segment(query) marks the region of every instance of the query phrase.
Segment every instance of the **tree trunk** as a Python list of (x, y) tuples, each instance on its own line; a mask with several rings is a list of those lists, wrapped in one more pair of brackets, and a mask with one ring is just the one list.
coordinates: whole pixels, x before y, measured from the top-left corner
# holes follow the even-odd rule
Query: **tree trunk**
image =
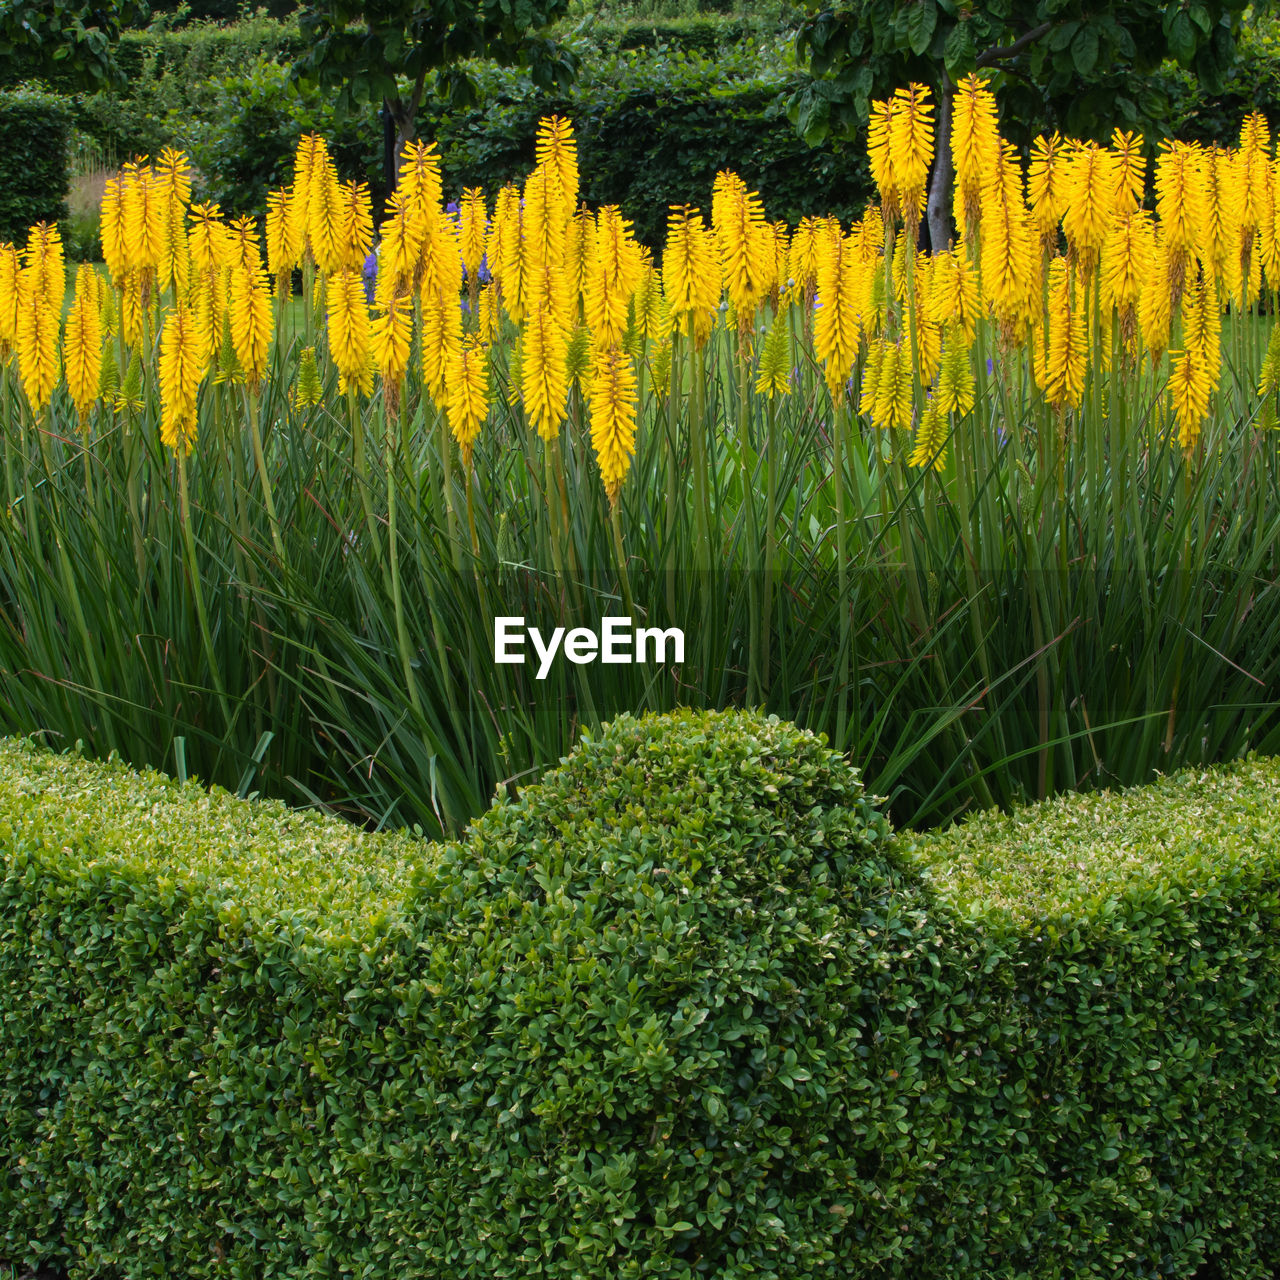
[(935, 161), (931, 177), (926, 210), (931, 252), (938, 253), (946, 249), (951, 241), (951, 225), (948, 204), (953, 183), (950, 143), (950, 131), (952, 104), (955, 87), (945, 69), (943, 73), (941, 99), (936, 136)]
[(384, 100), (384, 106), (394, 126), (394, 150), (390, 170), (386, 175), (389, 195), (398, 185), (398, 169), (405, 144), (416, 137), (416, 113), (423, 95), (427, 72), (425, 68), (419, 75), (407, 101), (398, 96)]

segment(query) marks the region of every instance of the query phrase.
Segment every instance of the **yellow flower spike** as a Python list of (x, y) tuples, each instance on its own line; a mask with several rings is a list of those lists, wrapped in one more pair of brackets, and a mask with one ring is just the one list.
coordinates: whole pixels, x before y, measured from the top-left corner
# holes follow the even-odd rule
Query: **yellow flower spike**
[(1122, 214), (1142, 206), (1145, 200), (1146, 188), (1147, 158), (1143, 153), (1144, 140), (1141, 134), (1116, 129), (1112, 133), (1110, 154), (1114, 157), (1116, 181), (1114, 192), (1114, 207), (1116, 212)]
[(66, 272), (63, 244), (57, 226), (45, 221), (30, 227), (27, 245), (23, 253), (23, 272), (35, 294), (60, 316), (65, 294)]
[(931, 467), (938, 472), (944, 470), (947, 433), (947, 424), (934, 397), (929, 397), (926, 402), (916, 434), (912, 452), (909, 459), (909, 465), (915, 468)]
[(1270, 158), (1270, 128), (1265, 116), (1260, 111), (1254, 111), (1245, 117), (1241, 127), (1239, 147), (1241, 186), (1240, 216), (1242, 229), (1251, 233), (1260, 227), (1264, 219), (1271, 177)]
[(98, 397), (102, 367), (102, 332), (96, 290), (92, 277), (97, 276), (92, 267), (85, 265), (78, 270), (75, 294), (66, 321), (63, 343), (63, 363), (67, 385), (82, 427), (87, 426), (87, 419)]
[(615, 345), (597, 349), (593, 364), (589, 397), (591, 439), (611, 507), (616, 507), (635, 449), (636, 378), (629, 359)]
[(1163, 141), (1156, 165), (1155, 182), (1157, 196), (1156, 211), (1163, 234), (1163, 242), (1167, 260), (1170, 304), (1176, 306), (1180, 300), (1185, 279), (1196, 254), (1200, 227), (1208, 218), (1203, 181), (1201, 176), (1202, 158), (1200, 150), (1195, 144)]
[(1065, 258), (1055, 257), (1049, 264), (1048, 289), (1048, 349), (1045, 366), (1043, 389), (1049, 402), (1060, 411), (1068, 407), (1078, 408), (1082, 401), (1087, 361), (1087, 337), (1083, 301), (1083, 289), (1078, 286), (1080, 296), (1073, 306), (1070, 274)]
[(424, 304), (433, 293), (448, 301), (454, 311), (458, 310), (463, 281), (463, 269), (458, 225), (454, 219), (445, 217), (437, 210), (431, 220), (431, 228), (425, 242), (421, 273), (418, 281), (419, 295)]
[(941, 354), (942, 332), (941, 323), (934, 317), (931, 299), (934, 287), (934, 274), (932, 256), (920, 250), (917, 254), (916, 278), (917, 284), (916, 317), (917, 341), (921, 381), (928, 384), (937, 376)]
[(464, 188), (460, 205), (459, 216), (460, 243), (463, 263), (468, 279), (473, 280), (477, 277), (481, 263), (484, 258), (488, 224), (487, 208), (482, 188)]
[(205, 373), (205, 362), (201, 354), (202, 340), (197, 331), (196, 319), (186, 307), (179, 306), (165, 318), (161, 332), (158, 371), (161, 400), (161, 440), (169, 450), (189, 452), (196, 439), (198, 387)]
[(532, 309), (545, 304), (546, 298), (540, 294), (539, 284), (545, 280), (550, 269), (560, 269), (564, 259), (569, 212), (561, 199), (559, 179), (553, 170), (540, 165), (525, 180), (522, 217), (525, 257), (536, 286), (529, 291), (529, 305)]
[(941, 413), (963, 415), (972, 410), (975, 402), (975, 387), (968, 345), (962, 328), (953, 322), (947, 325), (940, 360), (936, 396), (937, 407)]
[(461, 261), (457, 259), (456, 225), (446, 219), (442, 207), (442, 185), (436, 144), (415, 141), (405, 143), (400, 170), (399, 186), (407, 213), (407, 223), (412, 239), (408, 249), (413, 262), (412, 287), (424, 297), (432, 290), (444, 290), (443, 279), (461, 279)]
[(1181, 312), (1184, 350), (1195, 358), (1199, 376), (1205, 380), (1211, 391), (1217, 389), (1221, 375), (1221, 308), (1218, 287), (1212, 279), (1201, 275), (1187, 287), (1183, 295)]
[(1240, 293), (1240, 267), (1239, 252), (1241, 225), (1242, 185), (1238, 157), (1233, 153), (1216, 145), (1206, 149), (1202, 171), (1205, 218), (1199, 228), (1198, 255), (1208, 278), (1222, 285), (1223, 292), (1229, 297)]
[(775, 316), (773, 323), (761, 344), (755, 390), (759, 394), (771, 399), (776, 395), (786, 395), (791, 391), (790, 380), (791, 369), (790, 350), (790, 326), (786, 313)]
[(806, 301), (811, 302), (817, 285), (821, 219), (808, 215), (802, 217), (789, 245), (787, 272)]
[(492, 282), (482, 287), (477, 305), (479, 334), (481, 342), (487, 345), (497, 341), (501, 333), (502, 308), (497, 288)]
[(188, 288), (190, 265), (190, 252), (187, 240), (183, 207), (174, 201), (166, 205), (166, 223), (162, 255), (157, 271), (157, 289), (161, 292), (172, 288), (175, 298), (180, 297)]
[(323, 274), (330, 275), (343, 267), (346, 255), (343, 200), (335, 166), (322, 142), (311, 167), (307, 195), (307, 241), (316, 265)]
[(322, 156), (327, 155), (327, 144), (315, 131), (300, 136), (295, 152), (290, 203), (290, 213), (296, 222), (305, 247), (307, 228), (309, 224), (309, 203), (313, 173)]
[(968, 344), (975, 336), (978, 313), (978, 300), (976, 274), (963, 247), (955, 251), (935, 255), (932, 270), (930, 300), (934, 321), (944, 324), (953, 320), (959, 323)]
[(1104, 245), (1101, 260), (1101, 303), (1109, 317), (1113, 307), (1118, 311), (1122, 339), (1127, 350), (1132, 350), (1137, 329), (1137, 308), (1143, 289), (1149, 278), (1155, 249), (1155, 238), (1150, 215), (1146, 210), (1135, 208), (1124, 213), (1113, 226)]
[(425, 236), (432, 214), (438, 214), (442, 200), (442, 184), (439, 156), (436, 143), (408, 140), (402, 149), (397, 188), (400, 192), (409, 211), (412, 225), (421, 227)]
[(370, 360), (370, 322), (363, 282), (359, 273), (350, 269), (340, 269), (330, 279), (327, 290), (326, 306), (329, 348), (330, 355), (344, 380), (366, 394), (372, 390), (372, 366)]
[(1212, 389), (1207, 372), (1197, 356), (1191, 351), (1172, 353), (1172, 364), (1169, 385), (1174, 414), (1179, 430), (1179, 445), (1186, 453), (1192, 451), (1199, 439), (1204, 423), (1208, 416)]
[(131, 271), (126, 274), (121, 297), (121, 331), (126, 344), (137, 352), (141, 350), (144, 340), (146, 309), (144, 302), (141, 272)]
[(16, 338), (20, 379), (23, 391), (33, 411), (38, 413), (48, 404), (61, 373), (58, 356), (58, 335), (60, 316), (46, 290), (42, 288), (39, 275), (27, 268), (19, 275)]
[(12, 243), (0, 243), (0, 363), (7, 362), (16, 339), (19, 290), (20, 261), (17, 251)]
[[(203, 272), (195, 278), (188, 305), (195, 315), (196, 325), (202, 344), (202, 359), (209, 362), (216, 353), (221, 339), (228, 302), (226, 277), (223, 268), (215, 267)], [(130, 330), (127, 322), (124, 329), (126, 340), (135, 345), (129, 336)], [(129, 300), (131, 292), (126, 292), (125, 299)]]
[(123, 217), (127, 268), (144, 272), (157, 269), (162, 255), (166, 219), (167, 199), (150, 166), (130, 163), (124, 167), (122, 190)]
[(290, 215), (290, 199), (288, 190), (281, 188), (267, 193), (266, 240), (268, 269), (277, 282), (277, 290), (287, 295), (291, 287), (291, 272), (300, 264), (304, 241), (298, 225)]
[(192, 222), (187, 235), (192, 267), (196, 273), (201, 274), (220, 269), (229, 264), (233, 250), (230, 230), (222, 221), (219, 207), (216, 203), (192, 205), (190, 211)]
[(902, 343), (888, 345), (894, 353), (892, 358), (886, 358), (877, 387), (877, 407), (883, 427), (907, 432), (912, 426), (914, 408), (913, 381), (910, 350)]
[(1147, 278), (1139, 296), (1137, 313), (1139, 329), (1144, 344), (1153, 362), (1158, 361), (1168, 346), (1170, 336), (1172, 287), (1168, 250), (1163, 235), (1163, 223), (1154, 233)]
[(720, 275), (711, 234), (697, 209), (687, 205), (672, 205), (669, 212), (666, 244), (662, 262), (663, 279), (672, 316), (679, 322), (692, 313), (710, 313), (718, 307), (721, 293)]
[(234, 350), (250, 390), (257, 393), (266, 371), (273, 328), (273, 319), (268, 281), (261, 265), (241, 268), (233, 270), (229, 303), (230, 327)]
[(1262, 233), (1260, 227), (1246, 244), (1242, 242), (1242, 266), (1241, 283), (1245, 290), (1245, 294), (1238, 304), (1242, 307), (1255, 305), (1260, 301), (1262, 294)]
[(631, 222), (623, 218), (617, 206), (604, 206), (597, 212), (596, 229), (587, 271), (587, 285), (584, 310), (586, 319), (598, 344), (612, 347), (620, 342), (627, 326), (629, 303), (640, 282), (643, 264), (639, 246), (630, 233)]
[(858, 405), (859, 413), (866, 416), (873, 416), (877, 398), (880, 378), (885, 359), (887, 344), (883, 338), (877, 338), (869, 343), (867, 357), (864, 365)]
[(536, 141), (536, 164), (552, 176), (558, 200), (566, 217), (571, 214), (578, 201), (579, 173), (576, 144), (571, 123), (564, 118), (553, 116), (540, 120)]
[(999, 160), (1001, 145), (998, 131), (996, 101), (984, 78), (972, 73), (961, 79), (954, 94), (950, 144), (955, 175), (954, 217), (961, 234), (979, 228), (982, 212), (982, 192)]
[(408, 294), (400, 294), (392, 298), (386, 311), (373, 321), (370, 341), (371, 355), (375, 370), (382, 380), (384, 399), (389, 415), (398, 411), (402, 383), (409, 364), (412, 333), (412, 300)]
[(392, 192), (387, 201), (388, 216), (381, 225), (375, 292), (375, 304), (384, 311), (398, 292), (411, 292), (420, 249), (418, 234), (410, 224), (410, 210), (401, 192)]
[(227, 254), (225, 263), (232, 271), (241, 270), (255, 271), (262, 267), (262, 257), (256, 221), (250, 216), (241, 216), (232, 220), (228, 227)]
[(666, 337), (670, 324), (668, 308), (663, 292), (663, 284), (661, 276), (647, 257), (643, 264), (640, 282), (635, 293), (634, 304), (634, 321), (640, 337), (646, 341), (659, 342)]
[(568, 378), (567, 361), (569, 336), (551, 313), (544, 309), (530, 312), (522, 332), (523, 343), (520, 376), (520, 388), (526, 414), (540, 437), (547, 443), (555, 438), (564, 420)]
[(1040, 238), (1042, 252), (1051, 255), (1056, 252), (1058, 226), (1066, 209), (1067, 167), (1068, 148), (1056, 130), (1048, 137), (1039, 134), (1032, 143), (1028, 177), (1028, 195), (1034, 222)]
[(910, 350), (901, 343), (888, 342), (886, 347), (877, 384), (876, 402), (873, 411), (873, 424), (885, 429), (909, 430), (912, 424), (913, 410), (913, 394)]
[(341, 215), (340, 237), (342, 254), (342, 265), (361, 271), (372, 244), (373, 224), (369, 189), (366, 183), (351, 180), (340, 185)]
[(488, 253), (489, 268), (499, 287), (503, 306), (509, 316), (518, 324), (524, 319), (527, 308), (527, 285), (528, 269), (525, 251), (519, 190), (509, 183), (499, 191), (489, 238)]
[(183, 210), (189, 205), (192, 185), (192, 168), (190, 160), (185, 152), (166, 146), (162, 151), (159, 159), (154, 166), (156, 180), (163, 198), (171, 207)]
[(843, 236), (837, 221), (833, 227), (829, 227), (819, 244), (817, 268), (817, 291), (815, 295), (813, 337), (815, 355), (823, 361), (825, 378), (832, 396), (836, 398), (853, 367), (861, 338), (861, 327), (857, 312), (860, 266), (856, 248), (849, 237)]
[(587, 272), (592, 258), (595, 223), (593, 216), (586, 207), (582, 206), (573, 214), (566, 229), (564, 269), (565, 282), (572, 302), (573, 320), (575, 324), (581, 319), (587, 286)]
[(980, 253), (983, 289), (992, 312), (1001, 323), (1011, 327), (1022, 321), (1029, 312), (1029, 284), (1035, 277), (1033, 232), (1022, 195), (1022, 178), (1015, 149), (1007, 143), (990, 173), (982, 197), (983, 217)]
[(893, 137), (894, 119), (899, 107), (898, 100), (892, 97), (888, 99), (872, 101), (868, 125), (867, 148), (871, 174), (881, 199), (882, 216), (885, 223), (891, 226), (899, 213), (900, 200), (893, 160)]
[(1066, 207), (1062, 222), (1069, 246), (1084, 283), (1089, 283), (1097, 267), (1102, 248), (1115, 215), (1117, 188), (1120, 184), (1115, 155), (1096, 144), (1082, 144), (1073, 149), (1067, 162), (1066, 177)]
[(669, 336), (656, 345), (650, 357), (650, 365), (653, 392), (658, 396), (663, 397), (669, 393), (672, 362), (672, 344)]
[(875, 397), (871, 410), (872, 425), (881, 428), (887, 427), (892, 419), (897, 395), (900, 348), (897, 342), (886, 340), (880, 360)]
[(456, 295), (448, 296), (432, 291), (420, 298), (422, 318), (421, 361), (423, 383), (438, 408), (444, 410), (446, 403), (447, 371), (451, 357), (462, 344), (462, 331), (460, 305)]
[(789, 288), (790, 232), (785, 221), (777, 221), (771, 224), (774, 253), (773, 282), (771, 288), (771, 298), (776, 309), (779, 296)]
[(127, 269), (127, 248), (121, 188), (121, 179), (119, 175), (106, 178), (100, 209), (100, 234), (104, 259), (113, 282), (120, 284)]
[(285, 218), (287, 226), (284, 233), (291, 248), (296, 248), (297, 260), (295, 265), (301, 267), (310, 255), (307, 239), (307, 194), (305, 188), (300, 188), (296, 183), (286, 189)]
[(763, 207), (758, 193), (749, 190), (738, 176), (729, 171), (723, 171), (717, 176), (713, 199), (713, 225), (726, 292), (735, 311), (740, 332), (750, 329), (756, 308), (768, 293), (776, 267), (772, 231), (765, 219)]
[(894, 92), (896, 108), (893, 113), (889, 139), (889, 152), (894, 184), (909, 238), (914, 243), (925, 205), (927, 184), (934, 151), (932, 116), (929, 88), (923, 84), (913, 83)]
[(893, 295), (896, 302), (901, 303), (905, 302), (907, 295), (908, 244), (911, 244), (906, 227), (900, 229), (895, 237), (891, 268)]
[(571, 332), (566, 353), (566, 373), (571, 384), (576, 385), (585, 397), (589, 392), (592, 351), (590, 330), (584, 325), (579, 325)]
[(488, 358), (484, 348), (472, 334), (450, 355), (446, 381), (446, 409), (450, 430), (460, 450), (464, 468), (470, 468), (475, 444), (488, 412)]

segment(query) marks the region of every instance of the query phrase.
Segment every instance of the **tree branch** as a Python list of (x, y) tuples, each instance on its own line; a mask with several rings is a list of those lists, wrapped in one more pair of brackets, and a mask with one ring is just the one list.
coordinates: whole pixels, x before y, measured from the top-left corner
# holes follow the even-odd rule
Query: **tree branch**
[(993, 46), (977, 57), (975, 67), (980, 68), (1015, 57), (1024, 49), (1050, 32), (1055, 24), (1051, 22), (1045, 22), (1026, 32), (1007, 46)]
[(928, 194), (926, 210), (931, 253), (937, 254), (948, 246), (950, 221), (946, 207), (946, 202), (951, 193), (953, 175), (949, 145), (952, 102), (955, 87), (945, 67), (942, 72), (941, 98), (937, 132), (939, 143), (936, 149), (934, 166)]

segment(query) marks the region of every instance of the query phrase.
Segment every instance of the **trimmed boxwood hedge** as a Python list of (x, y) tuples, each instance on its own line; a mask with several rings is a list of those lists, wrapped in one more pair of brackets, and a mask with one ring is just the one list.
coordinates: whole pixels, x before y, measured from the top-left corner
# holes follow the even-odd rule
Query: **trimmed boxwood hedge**
[(67, 217), (65, 198), (68, 187), (68, 141), (72, 118), (64, 99), (31, 88), (13, 91), (0, 91), (0, 226), (0, 241), (25, 244), (29, 227), (41, 221), (56, 223)]
[(615, 721), (517, 799), (497, 802), (460, 843), (431, 847), (407, 835), (371, 835), (327, 819), (11, 742), (0, 745), (0, 1257), (65, 1265), (73, 1276), (226, 1275), (512, 1277), (1189, 1277), (1210, 1257), (1234, 1280), (1265, 1276), (1276, 1255), (1279, 847), (1276, 765), (1256, 760), (1118, 796), (1076, 797), (929, 836), (895, 835), (849, 764), (810, 735), (756, 713), (685, 713)]

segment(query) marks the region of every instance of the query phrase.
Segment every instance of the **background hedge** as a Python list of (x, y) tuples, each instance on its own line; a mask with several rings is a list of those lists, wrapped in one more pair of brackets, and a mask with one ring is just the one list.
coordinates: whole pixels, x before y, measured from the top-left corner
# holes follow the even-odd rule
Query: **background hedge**
[(32, 90), (0, 91), (0, 215), (0, 242), (25, 243), (29, 226), (39, 221), (60, 222), (66, 215), (65, 197), (68, 187), (68, 141), (71, 118), (66, 102), (51, 94)]
[[(482, 98), (475, 110), (451, 114), (429, 97), (422, 107), (418, 132), (441, 143), (447, 190), (478, 184), (490, 193), (532, 165), (534, 129), (540, 116), (557, 111), (575, 120), (581, 143), (585, 199), (620, 204), (646, 243), (661, 244), (668, 203), (706, 204), (715, 172), (730, 164), (762, 192), (770, 216), (794, 222), (806, 212), (858, 215), (872, 191), (862, 140), (810, 149), (796, 138), (783, 106), (801, 80), (785, 9), (767, 7), (758, 12), (641, 20), (597, 15), (562, 32), (583, 60), (579, 83), (568, 95), (547, 95), (516, 70), (476, 66)], [(150, 30), (125, 33), (118, 52), (129, 83), (123, 94), (78, 94), (70, 81), (47, 86), (61, 93), (75, 125), (115, 160), (159, 152), (164, 145), (187, 146), (207, 180), (200, 194), (230, 210), (263, 214), (266, 190), (285, 181), (298, 133), (314, 127), (333, 142), (344, 175), (361, 175), (382, 201), (381, 126), (374, 107), (358, 117), (338, 119), (328, 95), (289, 83), (288, 68), (302, 47), (297, 21), (260, 14), (230, 24), (197, 20), (169, 29), (167, 14)], [(1139, 83), (1102, 83), (1092, 92), (1103, 141), (1113, 125), (1131, 126), (1139, 109), (1166, 122), (1169, 133), (1218, 141), (1233, 134), (1244, 113), (1257, 107), (1280, 121), (1280, 24), (1264, 15), (1242, 30), (1240, 59), (1218, 98), (1207, 98), (1190, 74), (1169, 67)], [(1065, 124), (1047, 117), (1003, 121), (1006, 134), (1025, 147), (1036, 132)]]
[(517, 800), (496, 804), (458, 845), (431, 847), (407, 836), (368, 836), (342, 824), (8, 742), (0, 750), (0, 1248), (16, 1264), (58, 1261), (75, 1277), (252, 1274), (499, 1277), (1118, 1277), (1192, 1276), (1207, 1257), (1235, 1280), (1260, 1280), (1276, 1257), (1280, 826), (1275, 763), (1253, 761), (1118, 796), (1074, 797), (1007, 818), (983, 817), (938, 836), (894, 838), (852, 769), (812, 737), (754, 713), (690, 713), (615, 722)]
[[(762, 194), (770, 217), (797, 221), (805, 212), (831, 211), (847, 219), (860, 213), (871, 188), (865, 156), (856, 148), (832, 144), (812, 150), (797, 136), (782, 111), (795, 71), (765, 70), (762, 51), (725, 51), (707, 56), (669, 50), (621, 50), (586, 63), (575, 88), (561, 96), (541, 91), (517, 70), (486, 68), (479, 72), (481, 100), (476, 109), (449, 112), (439, 100), (427, 99), (418, 115), (418, 135), (439, 143), (446, 190), (456, 197), (464, 186), (482, 186), (490, 200), (504, 182), (523, 179), (533, 165), (538, 119), (556, 113), (573, 120), (578, 139), (583, 199), (593, 204), (617, 203), (634, 222), (637, 237), (657, 249), (664, 241), (668, 205), (685, 202), (708, 208), (716, 171), (731, 166)], [(183, 138), (205, 180), (207, 194), (228, 209), (264, 211), (266, 191), (289, 180), (298, 136), (313, 127), (330, 140), (342, 171), (368, 181), (377, 200), (383, 196), (380, 128), (376, 117), (338, 119), (326, 94), (290, 83), (286, 65), (262, 59), (249, 73), (224, 78), (218, 89), (218, 106), (186, 123)]]

